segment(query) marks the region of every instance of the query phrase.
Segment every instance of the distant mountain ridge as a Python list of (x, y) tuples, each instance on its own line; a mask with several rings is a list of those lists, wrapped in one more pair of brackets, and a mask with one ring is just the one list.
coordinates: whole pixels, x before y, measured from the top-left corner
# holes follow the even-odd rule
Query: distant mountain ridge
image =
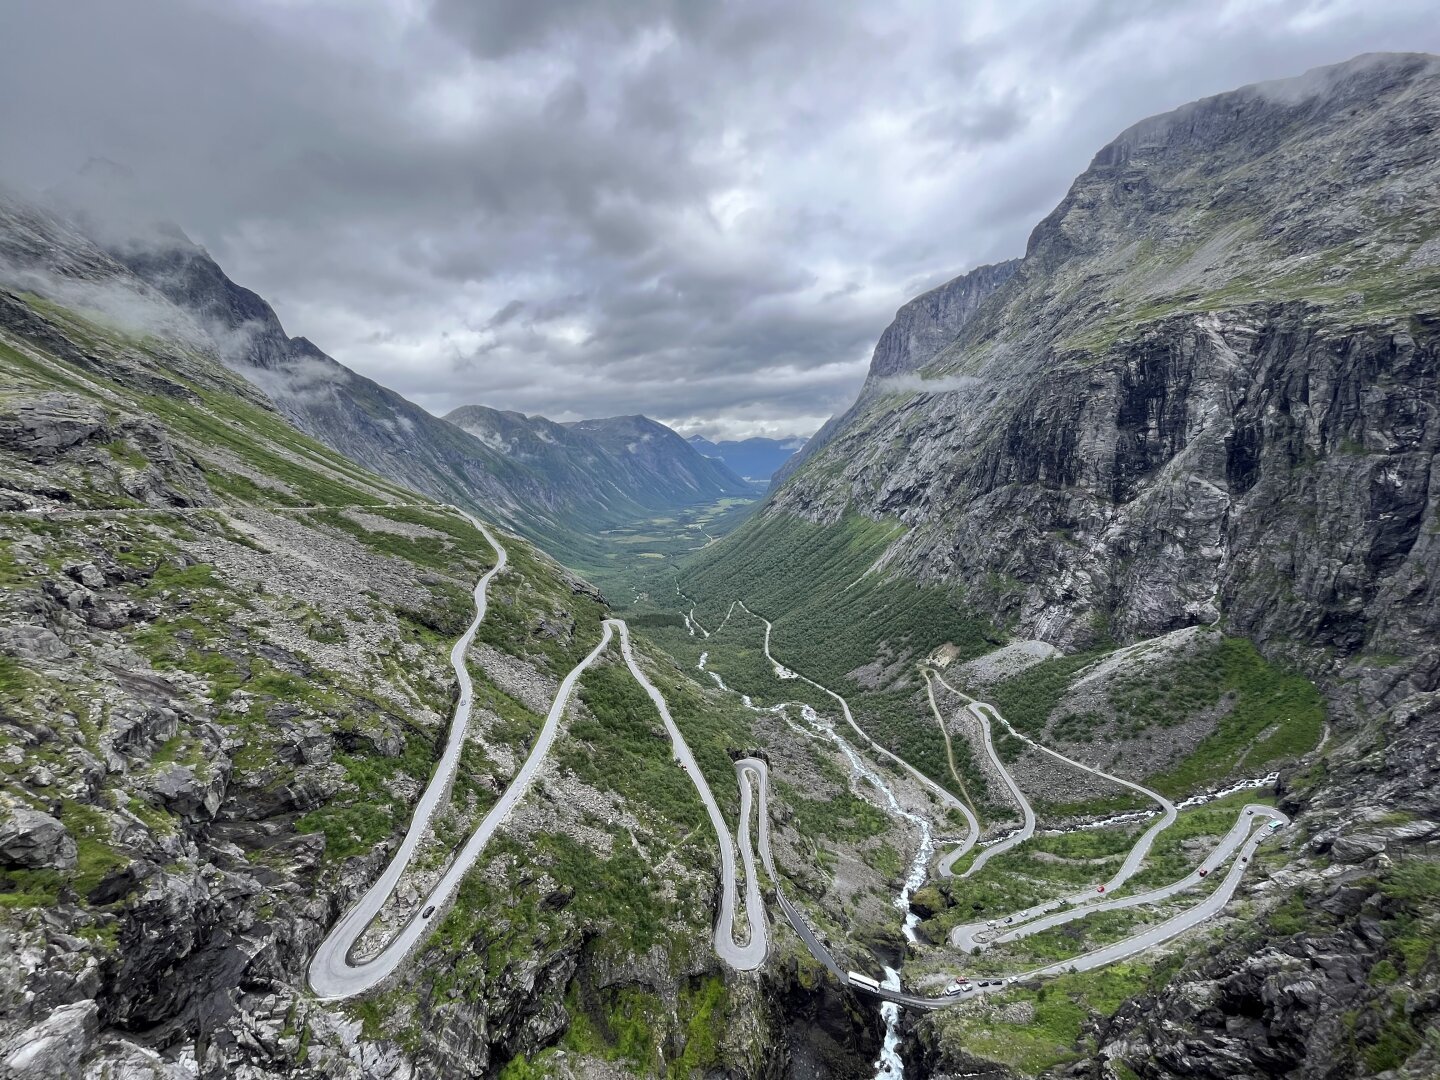
[(6, 194), (0, 201), (0, 271), (41, 295), (72, 291), (83, 283), (85, 304), (114, 309), (121, 323), (144, 311), (144, 320), (179, 326), (184, 335), (213, 349), (226, 366), (260, 389), (283, 415), (301, 431), (392, 481), (472, 510), (544, 545), (557, 556), (582, 561), (601, 529), (639, 517), (724, 497), (757, 495), (757, 488), (690, 446), (677, 433), (643, 416), (621, 417), (566, 424), (470, 405), (443, 419), (334, 360), (306, 338), (288, 336), (269, 302), (231, 279), (209, 254), (174, 225), (151, 229), (143, 242), (102, 242), (104, 232)]
[(734, 472), (747, 480), (765, 483), (789, 460), (804, 447), (807, 441), (804, 437), (777, 439), (753, 437), (742, 440), (724, 440), (715, 442), (696, 435), (688, 439), (689, 444), (707, 457), (720, 460)]
[(732, 496), (755, 495), (755, 487), (734, 474), (724, 464), (701, 455), (673, 430), (644, 416), (636, 415), (557, 423), (546, 418), (470, 404), (448, 412), (444, 420), (517, 467), (529, 470), (546, 483), (545, 503), (558, 513), (567, 506), (594, 519), (627, 517)]

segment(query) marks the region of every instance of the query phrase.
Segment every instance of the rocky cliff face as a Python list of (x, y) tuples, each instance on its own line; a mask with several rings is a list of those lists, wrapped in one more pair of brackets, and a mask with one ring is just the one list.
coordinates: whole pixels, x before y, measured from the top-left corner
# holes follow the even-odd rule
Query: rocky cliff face
[[(1421, 945), (1404, 961), (1394, 947), (1402, 924), (1434, 930), (1435, 913), (1409, 881), (1432, 873), (1435, 811), (1426, 792), (1439, 732), (1432, 704), (1440, 687), (1440, 559), (1436, 461), (1440, 428), (1440, 59), (1387, 54), (1217, 96), (1135, 125), (1102, 150), (992, 290), (918, 336), (911, 304), (881, 340), (866, 390), (773, 495), (764, 513), (838, 524), (850, 512), (905, 525), (871, 571), (965, 589), (970, 603), (1017, 638), (1037, 638), (1069, 650), (1215, 623), (1315, 677), (1328, 698), (1334, 735), (1321, 765), (1281, 781), (1311, 846), (1288, 879), (1303, 919), (1232, 928), (1218, 953), (1101, 1026), (1094, 1076), (1111, 1076), (1111, 1060), (1139, 1075), (1362, 1075), (1410, 1062), (1408, 1075), (1425, 1075), (1428, 1059), (1417, 1038), (1433, 1001), (1433, 963)], [(960, 1065), (931, 1057), (940, 1072)]]
[[(1237, 91), (1137, 125), (1101, 152), (1064, 201), (1033, 233), (1025, 259), (937, 352), (904, 353), (914, 315), (908, 307), (877, 349), (872, 386), (830, 438), (772, 499), (771, 511), (832, 521), (849, 507), (910, 526), (886, 555), (890, 570), (930, 580), (1005, 581), (991, 614), (1021, 634), (1073, 647), (1110, 634), (1125, 641), (1224, 616), (1237, 629), (1357, 656), (1367, 649), (1411, 656), (1417, 688), (1433, 689), (1437, 677), (1428, 568), (1434, 564), (1432, 462), (1436, 447), (1440, 211), (1434, 201), (1440, 73), (1429, 57), (1363, 59), (1289, 82)], [(891, 394), (886, 381), (909, 362), (917, 380)]]
[(1013, 275), (1021, 260), (1015, 259), (979, 267), (911, 300), (898, 311), (894, 320), (883, 333), (874, 351), (869, 376), (871, 381), (919, 371), (952, 342), (983, 302)]
[(982, 304), (1013, 275), (1022, 260), (1016, 259), (977, 268), (919, 296), (901, 307), (875, 347), (867, 380), (856, 403), (845, 413), (830, 419), (795, 455), (786, 460), (774, 474), (774, 484), (780, 485), (809, 457), (818, 452), (865, 410), (865, 405), (876, 397), (902, 390), (906, 381), (900, 376), (916, 376), (909, 381), (918, 385), (918, 374), (939, 353), (951, 344)]

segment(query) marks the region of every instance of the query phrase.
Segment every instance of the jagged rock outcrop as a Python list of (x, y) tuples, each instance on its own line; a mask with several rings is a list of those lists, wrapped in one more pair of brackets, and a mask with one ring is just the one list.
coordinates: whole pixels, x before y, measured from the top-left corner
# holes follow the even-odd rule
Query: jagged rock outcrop
[(75, 866), (77, 851), (75, 840), (61, 822), (44, 813), (19, 806), (0, 811), (0, 857), (0, 861), (7, 865), (34, 869), (41, 868), (66, 869)]
[(94, 1001), (83, 1001), (58, 1007), (43, 1021), (15, 1037), (7, 1048), (2, 1062), (7, 1076), (22, 1080), (78, 1080), (82, 1076), (84, 1059), (95, 1044), (99, 1029), (98, 1008)]
[(1015, 273), (1022, 260), (1013, 259), (978, 267), (909, 301), (897, 311), (894, 321), (885, 329), (874, 350), (869, 373), (871, 381), (920, 371), (941, 351), (949, 346), (982, 304)]

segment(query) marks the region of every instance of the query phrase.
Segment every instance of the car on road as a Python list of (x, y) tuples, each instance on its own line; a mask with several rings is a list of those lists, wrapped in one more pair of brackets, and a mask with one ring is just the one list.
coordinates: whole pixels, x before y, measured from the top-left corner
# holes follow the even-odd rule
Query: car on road
[(1277, 831), (1285, 824), (1279, 820), (1272, 820), (1269, 824), (1270, 831)]
[(421, 917), (427, 919), (432, 916), (435, 910), (435, 905), (429, 905), (424, 910)]
[(1207, 876), (1209, 872), (1207, 868), (1201, 868), (1198, 872), (1199, 876), (1203, 878)]

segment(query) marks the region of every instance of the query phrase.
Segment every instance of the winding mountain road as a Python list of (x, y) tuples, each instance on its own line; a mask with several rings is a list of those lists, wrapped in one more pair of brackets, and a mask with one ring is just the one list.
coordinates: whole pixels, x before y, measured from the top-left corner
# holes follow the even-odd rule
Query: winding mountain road
[[(1029, 746), (1072, 768), (1110, 781), (1134, 791), (1156, 802), (1161, 808), (1161, 815), (1138, 839), (1128, 852), (1119, 869), (1101, 888), (1061, 900), (1035, 906), (1009, 916), (1011, 924), (1027, 921), (1053, 909), (1054, 903), (1089, 904), (1118, 888), (1138, 871), (1157, 837), (1176, 820), (1177, 809), (1173, 802), (1155, 790), (1092, 767), (1049, 748), (1018, 731), (990, 704), (977, 701), (957, 690), (937, 672), (935, 677), (950, 691), (968, 702), (967, 708), (981, 722), (986, 750), (1012, 792), (1020, 798), (1025, 815), (1025, 826), (1018, 832), (982, 852), (962, 876), (969, 876), (978, 870), (993, 856), (1011, 848), (1033, 835), (1035, 825), (1033, 812), (1009, 772), (994, 751), (987, 713)], [(987, 926), (983, 922), (955, 928), (951, 936), (951, 943), (966, 949)]]
[(1019, 845), (1033, 836), (1036, 826), (1036, 816), (1030, 803), (994, 749), (989, 720), (979, 703), (972, 702), (967, 708), (980, 724), (985, 752), (997, 768), (1002, 780), (1010, 792), (1022, 815), (1022, 827), (998, 842), (987, 847), (978, 854), (971, 864), (960, 876), (968, 877), (979, 871), (990, 859)]
[[(1234, 897), (1250, 861), (1265, 838), (1274, 833), (1270, 821), (1288, 825), (1290, 818), (1269, 806), (1255, 805), (1242, 810), (1237, 828), (1243, 827), (1248, 836), (1217, 889), (1198, 903), (1139, 933), (1071, 958), (1008, 976), (991, 976), (986, 986), (975, 985), (971, 992), (934, 998), (900, 991), (878, 991), (851, 981), (851, 988), (877, 998), (918, 1009), (937, 1009), (959, 1004), (985, 994), (997, 994), (1011, 984), (1071, 972), (1092, 971), (1154, 948), (1214, 918)], [(1142, 903), (1141, 896), (1165, 898), (1195, 886), (1201, 879), (1197, 873), (1151, 893), (1125, 898), (1133, 903), (1124, 904), (1116, 900), (1115, 907), (1135, 907)], [(1088, 916), (1110, 905), (1104, 904), (1055, 917), (1050, 926)], [(1046, 928), (1037, 923), (1030, 932)], [(1253, 809), (1254, 817), (1245, 813)]]
[[(852, 981), (800, 913), (784, 895), (769, 846), (768, 815), (768, 765), (757, 758), (745, 758), (735, 763), (742, 794), (742, 828), (748, 832), (753, 786), (759, 787), (758, 831), (760, 858), (775, 885), (779, 905), (804, 945), (837, 979), (859, 992), (906, 1007), (930, 1010), (956, 1005), (982, 994), (997, 992), (1014, 982), (1101, 967), (1144, 952), (1205, 922), (1219, 913), (1234, 895), (1249, 861), (1262, 841), (1273, 832), (1272, 823), (1288, 824), (1289, 817), (1263, 804), (1251, 804), (1242, 809), (1232, 830), (1208, 855), (1204, 865), (1213, 872), (1240, 847), (1240, 854), (1214, 893), (1197, 904), (1140, 933), (1082, 955), (1008, 977), (996, 977), (989, 986), (977, 987), (970, 994), (929, 997), (882, 986), (876, 989)], [(1039, 921), (999, 940), (1010, 940), (1101, 911), (1153, 904), (1195, 887), (1205, 880), (1197, 872), (1159, 889), (1086, 908), (1068, 910)]]
[[(607, 641), (612, 625), (620, 635), (622, 654), (631, 674), (646, 692), (657, 709), (671, 741), (675, 758), (685, 769), (700, 796), (715, 831), (721, 857), (721, 904), (714, 931), (714, 946), (720, 958), (738, 970), (754, 970), (762, 964), (768, 949), (767, 925), (750, 837), (749, 822), (751, 803), (749, 784), (742, 784), (740, 845), (746, 880), (745, 910), (749, 927), (748, 942), (738, 944), (734, 930), (737, 896), (735, 847), (718, 805), (683, 736), (673, 719), (663, 696), (648, 678), (635, 660), (626, 623), (618, 618), (605, 621)], [(768, 855), (768, 821), (762, 814), (760, 829), (762, 850)]]
[(768, 764), (759, 758), (748, 757), (736, 761), (735, 766), (741, 790), (742, 808), (742, 828), (748, 836), (749, 815), (753, 797), (752, 787), (758, 787), (758, 838), (760, 859), (775, 888), (777, 901), (788, 922), (809, 951), (843, 984), (849, 980), (824, 943), (785, 895), (781, 886), (781, 880), (774, 864), (769, 841), (768, 808)]
[[(1154, 947), (1205, 922), (1220, 912), (1234, 895), (1249, 863), (1260, 843), (1275, 831), (1267, 823), (1276, 820), (1283, 826), (1289, 824), (1289, 817), (1269, 807), (1260, 807), (1265, 815), (1256, 814), (1257, 827), (1251, 832), (1219, 887), (1202, 901), (1160, 924), (1138, 934), (1074, 958), (1030, 971), (1021, 977), (1030, 978), (1064, 973), (1071, 970), (1080, 971), (1092, 970), (1124, 959)], [(1181, 889), (1171, 886), (1177, 893)]]
[[(469, 726), (474, 691), (464, 658), (488, 610), (488, 586), (508, 564), (507, 551), (482, 523), (465, 514), (496, 552), (496, 562), (474, 585), (475, 616), (449, 653), (460, 691), (445, 749), (390, 865), (331, 930), (312, 958), (308, 977), (316, 996), (333, 1001), (368, 991), (394, 972), (434, 925), (462, 879), (536, 779), (555, 740), (565, 710), (583, 673), (602, 655), (616, 635), (627, 668), (655, 705), (670, 738), (675, 761), (684, 767), (705, 806), (720, 850), (721, 892), (713, 943), (721, 960), (737, 970), (755, 970), (763, 964), (770, 942), (751, 830), (753, 815), (760, 863), (775, 886), (778, 905), (808, 950), (842, 981), (889, 1002), (928, 1010), (958, 1003), (959, 997), (928, 998), (885, 987), (876, 990), (853, 983), (782, 890), (770, 848), (767, 763), (753, 756), (734, 762), (741, 800), (738, 842), (745, 878), (744, 908), (748, 930), (737, 934), (738, 890), (735, 844), (707, 782), (660, 692), (638, 663), (625, 621), (606, 618), (598, 644), (565, 676), (529, 756), (413, 916), (390, 941), (368, 960), (355, 960), (354, 947), (394, 891), (452, 783)], [(1211, 918), (1230, 900), (1257, 845), (1288, 817), (1253, 803), (1205, 860), (1210, 871), (1240, 852), (1212, 895), (1157, 926), (1086, 954), (1011, 978), (1033, 978), (1073, 970), (1089, 970), (1144, 951)], [(1018, 734), (991, 706), (967, 698), (969, 710), (981, 724), (986, 749), (1021, 807), (1026, 823), (1020, 832), (983, 852), (966, 873), (974, 873), (988, 858), (1028, 838), (1034, 831), (1034, 812), (993, 750), (989, 723), (991, 716), (1033, 746), (1067, 764), (1141, 792), (1162, 804), (1162, 818), (1136, 843), (1109, 887), (1120, 884), (1138, 869), (1156, 835), (1174, 820), (1175, 807), (1156, 792), (1069, 759)], [(1096, 912), (1157, 903), (1200, 884), (1199, 871), (1163, 888), (1095, 904), (1092, 894), (1070, 899), (1068, 909), (1056, 912), (1057, 901), (1018, 913), (1001, 935), (984, 938), (978, 923), (957, 929), (961, 944), (977, 949), (995, 941), (1010, 941)], [(771, 624), (737, 601), (735, 605), (765, 624), (764, 654), (782, 678), (797, 678), (837, 701), (850, 729), (875, 752), (893, 762), (966, 818), (970, 830), (958, 853), (948, 856), (949, 864), (975, 846), (980, 830), (973, 812), (963, 801), (876, 742), (858, 725), (844, 697), (779, 663), (770, 651)], [(927, 672), (927, 688), (937, 719), (941, 719)], [(943, 685), (960, 695), (936, 672)]]
[[(351, 956), (355, 943), (378, 914), (410, 862), (439, 804), (447, 796), (465, 741), (472, 709), (473, 685), (464, 659), (488, 608), (488, 585), (508, 565), (508, 553), (483, 524), (469, 518), (496, 551), (497, 563), (479, 579), (473, 591), (476, 610), (473, 620), (452, 648), (449, 659), (461, 689), (445, 750), (411, 817), (409, 828), (389, 866), (326, 936), (311, 962), (308, 978), (316, 994), (325, 999), (345, 998), (369, 989), (394, 971), (431, 925), (432, 920), (414, 916), (388, 945), (368, 961), (353, 962)], [(548, 747), (569, 694), (581, 672), (604, 648), (605, 640), (567, 678), (546, 721), (536, 747), (502, 797), (485, 818), (475, 835), (487, 838), (531, 782)], [(466, 861), (474, 837), (419, 910), (444, 904), (483, 846), (483, 840)]]
[[(536, 778), (558, 733), (560, 722), (580, 677), (605, 651), (614, 635), (619, 635), (623, 657), (632, 675), (653, 701), (671, 738), (673, 754), (692, 780), (714, 826), (721, 853), (721, 906), (715, 929), (715, 949), (723, 961), (740, 970), (753, 970), (762, 964), (768, 948), (767, 925), (748, 830), (749, 801), (742, 810), (741, 850), (746, 872), (745, 910), (750, 928), (744, 943), (737, 943), (734, 931), (737, 896), (734, 844), (708, 785), (658, 689), (648, 679), (635, 659), (626, 622), (617, 618), (603, 621), (601, 641), (563, 680), (531, 752), (514, 778), (412, 917), (380, 951), (366, 961), (353, 958), (354, 947), (381, 910), (402, 877), (453, 780), (468, 729), (474, 689), (464, 658), (488, 609), (488, 584), (508, 564), (507, 552), (486, 527), (469, 515), (465, 515), (495, 549), (497, 563), (479, 579), (474, 589), (476, 615), (451, 650), (450, 661), (461, 688), (445, 750), (412, 815), (407, 831), (389, 866), (331, 930), (312, 958), (308, 974), (311, 987), (322, 1000), (344, 999), (371, 989), (394, 972), (434, 925), (462, 879)], [(768, 846), (768, 822), (762, 822), (762, 842)]]
[[(1250, 859), (1263, 839), (1290, 821), (1285, 815), (1260, 803), (1245, 806), (1230, 831), (1207, 856), (1203, 866), (1211, 874), (1241, 849), (1218, 888), (1202, 901), (1155, 926), (1086, 954), (997, 980), (966, 995), (927, 997), (884, 986), (877, 988), (853, 982), (781, 892), (770, 855), (767, 829), (761, 831), (761, 857), (777, 887), (777, 897), (789, 921), (811, 954), (853, 989), (899, 1005), (929, 1010), (957, 1004), (979, 994), (995, 992), (1016, 981), (1098, 968), (1144, 952), (1213, 918), (1234, 896)], [(936, 672), (935, 677), (964, 701), (981, 726), (986, 750), (1021, 807), (1025, 823), (1021, 830), (983, 852), (965, 873), (972, 874), (991, 857), (1033, 836), (1035, 825), (1033, 809), (994, 750), (989, 722), (991, 717), (1029, 745), (1073, 768), (1114, 782), (1154, 800), (1161, 808), (1161, 815), (1132, 846), (1117, 873), (1104, 886), (1109, 893), (1139, 870), (1156, 837), (1176, 819), (1177, 807), (1157, 791), (1087, 765), (1044, 746), (1015, 730), (996, 709), (956, 690)], [(1051, 902), (1017, 913), (996, 940), (1010, 941), (1102, 911), (1154, 905), (1200, 885), (1207, 877), (1197, 871), (1155, 890), (1099, 902), (1104, 894), (1097, 892)], [(871, 739), (854, 720), (845, 698), (777, 661), (770, 650), (771, 624), (738, 601), (738, 606), (766, 625), (764, 653), (781, 677), (798, 678), (838, 701), (851, 728), (873, 749), (887, 757), (934, 790), (937, 785)], [(743, 813), (748, 829), (749, 771), (759, 778), (763, 822), (766, 807), (765, 788), (768, 771), (761, 761), (747, 759), (736, 764), (741, 776)], [(972, 812), (942, 788), (946, 801), (961, 808), (972, 828), (964, 852), (974, 845), (979, 829)], [(956, 929), (970, 932), (963, 940), (968, 952), (987, 943), (977, 938), (985, 923)], [(932, 690), (929, 698), (939, 720)]]
[[(1039, 906), (1037, 913), (1056, 912), (1043, 917), (1027, 916), (1030, 920), (1023, 925), (1002, 924), (1003, 932), (984, 940), (951, 941), (967, 952), (986, 945), (1010, 942), (1102, 911), (1119, 910), (1157, 904), (1187, 890), (1201, 886), (1215, 869), (1224, 864), (1245, 841), (1257, 823), (1267, 826), (1272, 821), (1288, 822), (1289, 818), (1266, 804), (1248, 804), (1241, 812), (1232, 828), (1205, 857), (1195, 871), (1171, 884), (1141, 893), (1095, 902), (1096, 893)], [(1055, 907), (1069, 903), (1074, 906), (1055, 912)]]
[(981, 833), (981, 828), (966, 786), (956, 767), (953, 749), (947, 725), (935, 699), (930, 669), (924, 669), (926, 687), (930, 708), (938, 723), (945, 742), (948, 762), (952, 775), (966, 797), (960, 809), (966, 819), (969, 831), (966, 840), (943, 856), (937, 864), (937, 871), (943, 877), (953, 877), (953, 865), (972, 850)]
[(822, 692), (837, 702), (848, 725), (863, 742), (874, 752), (894, 763), (935, 795), (949, 807), (955, 809), (965, 817), (970, 828), (968, 834), (955, 851), (945, 857), (951, 862), (961, 857), (974, 847), (979, 838), (978, 824), (973, 813), (965, 803), (951, 792), (870, 737), (856, 722), (846, 699), (834, 691), (783, 664), (774, 657), (770, 647), (772, 628), (770, 621), (754, 613), (741, 601), (736, 601), (734, 606), (738, 606), (747, 614), (761, 622), (765, 628), (763, 652), (780, 678), (794, 678)]

